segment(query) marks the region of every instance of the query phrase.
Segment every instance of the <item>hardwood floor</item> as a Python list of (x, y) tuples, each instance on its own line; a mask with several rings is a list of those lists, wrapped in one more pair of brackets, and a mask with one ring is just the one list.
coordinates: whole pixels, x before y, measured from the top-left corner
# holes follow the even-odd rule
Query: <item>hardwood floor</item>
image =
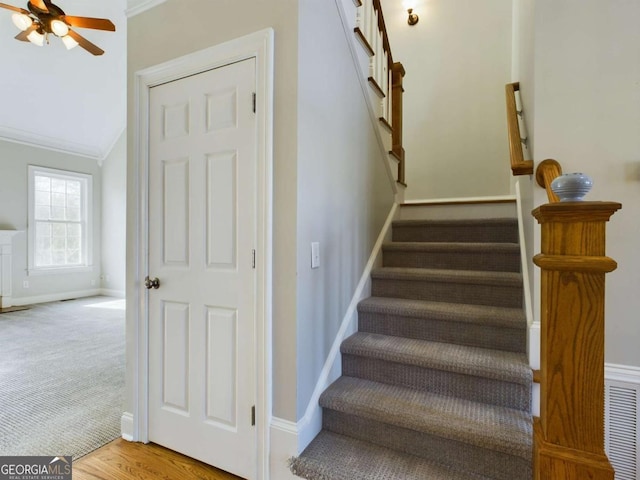
[(146, 444), (128, 442), (122, 439), (118, 439), (81, 458), (73, 463), (73, 480), (80, 480), (190, 480), (194, 479), (205, 480), (243, 480), (238, 477), (154, 444)]

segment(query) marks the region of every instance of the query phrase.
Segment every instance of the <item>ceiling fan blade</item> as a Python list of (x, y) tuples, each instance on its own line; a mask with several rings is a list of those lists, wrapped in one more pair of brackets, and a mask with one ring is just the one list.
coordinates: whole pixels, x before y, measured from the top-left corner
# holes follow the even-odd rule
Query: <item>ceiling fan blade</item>
[(74, 31), (69, 29), (68, 35), (78, 42), (79, 45), (86, 50), (96, 56), (101, 55), (105, 52), (104, 51), (91, 42)]
[(49, 10), (47, 6), (43, 0), (29, 0), (28, 3), (35, 7), (37, 9), (44, 12), (48, 12)]
[(115, 31), (116, 29), (115, 25), (111, 21), (107, 19), (99, 18), (81, 17), (64, 15), (64, 16), (59, 17), (63, 20), (68, 24), (74, 27), (82, 28), (86, 28), (109, 31)]
[(3, 8), (17, 12), (22, 13), (26, 15), (30, 15), (29, 11), (22, 8), (17, 7), (10, 5), (2, 3), (0, 3), (0, 8)]
[(27, 38), (30, 33), (38, 28), (38, 24), (33, 24), (26, 30), (21, 32), (13, 38), (20, 41), (29, 42), (29, 39)]

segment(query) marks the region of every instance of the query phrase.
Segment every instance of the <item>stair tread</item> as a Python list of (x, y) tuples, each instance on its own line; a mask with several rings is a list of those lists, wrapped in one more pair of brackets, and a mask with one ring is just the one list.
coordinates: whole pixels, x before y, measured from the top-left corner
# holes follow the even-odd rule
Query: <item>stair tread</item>
[(342, 342), (341, 353), (367, 357), (397, 363), (457, 373), (524, 385), (530, 385), (532, 381), (532, 372), (525, 354), (512, 352), (408, 338), (363, 332), (357, 332)]
[(490, 480), (486, 477), (470, 473), (464, 473), (428, 461), (422, 458), (328, 431), (322, 430), (299, 457), (293, 459), (291, 466), (292, 472), (300, 477), (316, 480), (388, 480), (392, 479), (415, 480)]
[(520, 286), (522, 283), (522, 273), (512, 272), (478, 271), (470, 270), (434, 269), (402, 267), (380, 267), (372, 270), (371, 275), (371, 279), (417, 280), (430, 280), (451, 283), (463, 283), (470, 284)]
[(409, 242), (395, 241), (382, 244), (382, 249), (388, 251), (404, 251), (437, 252), (494, 252), (520, 254), (520, 244), (507, 242), (502, 243), (494, 242)]
[(532, 436), (533, 432), (531, 415), (523, 411), (434, 394), (409, 388), (390, 385), (352, 377), (342, 376), (326, 389), (320, 398), (320, 406), (326, 408), (384, 423), (496, 451), (530, 460), (532, 455)]
[(406, 299), (390, 297), (377, 297), (373, 296), (365, 299), (358, 304), (358, 312), (363, 313), (378, 313), (409, 317), (428, 318), (439, 320), (456, 321), (464, 323), (474, 323), (526, 330), (526, 320), (522, 308), (515, 308), (453, 303)]

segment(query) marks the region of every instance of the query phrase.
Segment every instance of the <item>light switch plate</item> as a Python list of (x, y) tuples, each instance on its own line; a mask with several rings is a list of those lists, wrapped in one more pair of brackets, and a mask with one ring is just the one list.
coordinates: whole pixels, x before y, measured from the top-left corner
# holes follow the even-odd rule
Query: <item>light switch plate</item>
[(314, 269), (319, 268), (320, 264), (320, 257), (319, 242), (312, 242), (311, 245), (311, 268)]

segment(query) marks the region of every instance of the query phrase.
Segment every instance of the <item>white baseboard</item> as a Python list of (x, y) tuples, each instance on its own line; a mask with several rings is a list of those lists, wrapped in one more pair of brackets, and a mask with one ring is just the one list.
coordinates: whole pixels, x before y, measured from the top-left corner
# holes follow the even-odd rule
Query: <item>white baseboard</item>
[(610, 380), (638, 385), (640, 385), (640, 367), (608, 363), (605, 363), (605, 379)]
[(407, 200), (403, 203), (406, 205), (419, 204), (431, 204), (435, 205), (445, 203), (462, 203), (464, 204), (472, 202), (482, 203), (485, 202), (489, 203), (494, 202), (512, 202), (516, 201), (516, 195), (500, 195), (498, 196), (465, 197), (438, 198), (424, 199), (415, 199)]
[(101, 295), (103, 290), (99, 289), (91, 289), (88, 290), (65, 292), (43, 295), (28, 297), (13, 298), (12, 301), (14, 306), (21, 306), (64, 300), (87, 297)]
[(271, 419), (270, 429), (269, 478), (275, 480), (291, 480), (298, 479), (289, 471), (289, 460), (300, 453), (298, 446), (298, 424), (275, 417)]
[(124, 440), (129, 441), (133, 441), (134, 423), (133, 414), (128, 412), (123, 412), (121, 419), (121, 435)]
[(536, 370), (540, 368), (540, 359), (541, 337), (541, 324), (538, 322), (533, 322), (528, 329), (528, 348), (527, 346), (528, 351), (529, 363), (532, 369)]
[(118, 298), (125, 298), (126, 295), (124, 290), (118, 290), (106, 289), (102, 288), (100, 291), (101, 293), (99, 294), (106, 296)]
[(340, 327), (327, 357), (304, 415), (297, 425), (298, 437), (298, 448), (302, 451), (320, 431), (322, 415), (318, 400), (323, 391), (340, 376), (340, 367), (341, 363), (340, 352), (340, 345), (347, 336), (355, 331), (356, 326), (355, 322), (357, 315), (356, 309), (359, 302), (368, 296), (370, 291), (370, 274), (379, 256), (386, 236), (396, 215), (398, 204), (394, 203), (376, 241), (353, 296), (344, 316)]

